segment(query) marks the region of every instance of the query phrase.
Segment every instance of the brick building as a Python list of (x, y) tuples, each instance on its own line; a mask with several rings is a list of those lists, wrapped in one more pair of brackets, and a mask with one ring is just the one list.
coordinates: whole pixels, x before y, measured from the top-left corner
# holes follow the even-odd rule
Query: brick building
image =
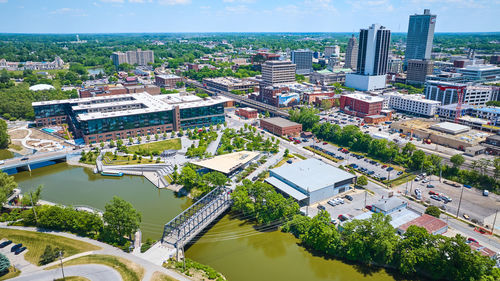
[(244, 107), (246, 108), (240, 108), (235, 111), (236, 115), (237, 115), (244, 118), (249, 119), (257, 118), (258, 116), (258, 111), (255, 109), (248, 107)]
[(342, 95), (340, 98), (340, 109), (346, 113), (360, 117), (364, 117), (370, 115), (379, 115), (382, 109), (384, 100), (383, 98), (372, 96), (366, 94), (358, 93), (354, 93), (352, 94)]
[(168, 75), (156, 75), (155, 78), (155, 84), (160, 87), (171, 88), (175, 88), (177, 82), (183, 82), (183, 79), (180, 77), (176, 75), (170, 74), (166, 74)]
[(265, 130), (279, 136), (299, 136), (302, 130), (302, 125), (298, 123), (279, 117), (272, 118), (260, 119), (260, 127)]

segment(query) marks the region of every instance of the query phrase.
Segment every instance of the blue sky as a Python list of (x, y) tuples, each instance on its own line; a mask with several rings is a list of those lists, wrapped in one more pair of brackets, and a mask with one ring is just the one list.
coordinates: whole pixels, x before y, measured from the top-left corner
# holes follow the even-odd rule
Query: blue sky
[(438, 15), (436, 28), (436, 32), (459, 32), (500, 31), (500, 0), (0, 0), (0, 32), (25, 33), (84, 33), (133, 32), (319, 32), (350, 32), (365, 28), (373, 23), (380, 23), (395, 32), (406, 32), (409, 14), (422, 13), (424, 8), (430, 8), (432, 13)]

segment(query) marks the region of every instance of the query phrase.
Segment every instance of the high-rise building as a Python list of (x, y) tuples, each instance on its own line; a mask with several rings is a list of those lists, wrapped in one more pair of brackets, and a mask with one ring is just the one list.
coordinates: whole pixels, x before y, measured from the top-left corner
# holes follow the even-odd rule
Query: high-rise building
[(388, 61), (388, 73), (395, 74), (401, 73), (403, 68), (402, 69), (403, 64), (402, 60), (398, 58), (390, 58)]
[(362, 91), (381, 89), (386, 87), (386, 78), (388, 61), (389, 47), (391, 35), (390, 30), (378, 24), (374, 24), (367, 29), (361, 29), (360, 31), (358, 52), (357, 67), (357, 73), (346, 75), (346, 85)]
[(275, 61), (271, 60), (265, 62), (262, 66), (262, 75), (263, 85), (265, 86), (282, 83), (291, 83), (295, 82), (296, 65), (289, 60), (285, 61)]
[(337, 57), (340, 57), (340, 47), (337, 45), (333, 45), (335, 46), (326, 46), (325, 49), (324, 54), (325, 58), (329, 58), (334, 55)]
[(111, 58), (113, 62), (114, 65), (117, 66), (123, 63), (127, 63), (131, 65), (135, 65), (136, 64), (140, 66), (144, 66), (148, 64), (149, 63), (154, 63), (154, 52), (150, 50), (147, 50), (143, 51), (140, 49), (135, 50), (137, 51), (128, 51), (124, 53), (122, 52), (116, 52), (112, 53)]
[(296, 73), (298, 74), (307, 75), (311, 73), (312, 71), (312, 64), (313, 52), (308, 50), (296, 50), (291, 52), (291, 57), (292, 61), (296, 66)]
[(432, 61), (428, 60), (421, 60), (415, 59), (417, 60), (409, 60), (408, 62), (407, 73), (407, 82), (411, 84), (424, 84), (426, 80), (426, 76), (432, 74), (433, 72), (433, 67), (434, 65)]
[(422, 60), (431, 58), (432, 45), (434, 36), (435, 25), (436, 21), (436, 15), (431, 15), (429, 9), (425, 9), (423, 15), (417, 15), (417, 14), (409, 16), (409, 22), (405, 58), (406, 62), (412, 59), (418, 59)]
[(353, 34), (351, 38), (349, 39), (346, 50), (345, 59), (345, 63), (344, 68), (350, 68), (354, 70), (355, 70), (357, 66), (358, 50), (358, 45), (357, 40)]

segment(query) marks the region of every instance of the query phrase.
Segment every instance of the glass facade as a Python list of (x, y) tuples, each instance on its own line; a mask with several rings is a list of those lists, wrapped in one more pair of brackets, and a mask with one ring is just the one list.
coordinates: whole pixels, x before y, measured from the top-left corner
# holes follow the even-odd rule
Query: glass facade
[(180, 116), (181, 120), (186, 119), (200, 117), (212, 115), (217, 115), (224, 114), (224, 109), (223, 104), (215, 104), (217, 105), (207, 106), (197, 107), (182, 109), (180, 109)]
[(44, 105), (36, 106), (34, 108), (35, 118), (46, 118), (56, 116), (67, 115), (69, 104), (65, 103), (63, 104)]
[(203, 117), (199, 118), (186, 120), (181, 120), (181, 127), (184, 128), (200, 127), (209, 125), (214, 124), (221, 124), (225, 122), (225, 118), (223, 114), (220, 116)]
[(166, 111), (162, 112), (147, 113), (138, 115), (122, 116), (84, 121), (80, 121), (81, 129), (84, 135), (98, 134), (122, 130), (133, 129), (151, 126), (161, 125), (172, 124), (173, 119), (172, 115), (172, 111)]

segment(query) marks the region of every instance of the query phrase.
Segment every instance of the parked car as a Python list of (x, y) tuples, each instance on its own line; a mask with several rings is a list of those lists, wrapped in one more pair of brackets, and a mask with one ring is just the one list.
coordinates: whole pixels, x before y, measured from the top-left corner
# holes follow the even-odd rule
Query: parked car
[(482, 196), (483, 195), (484, 196), (488, 196), (489, 195), (489, 191), (487, 190), (483, 190)]
[(326, 209), (323, 205), (319, 205), (316, 207), (320, 210), (325, 211)]
[(252, 181), (256, 181), (258, 178), (258, 176), (254, 176), (252, 179)]
[(384, 165), (380, 168), (384, 169), (387, 168), (387, 165)]
[(432, 195), (429, 197), (437, 201), (442, 201), (441, 197), (440, 197), (437, 195)]
[(435, 186), (431, 184), (427, 184), (427, 186), (425, 187), (430, 188), (434, 188)]
[(337, 198), (337, 202), (341, 203), (339, 204), (343, 204), (346, 202), (341, 198)]
[(0, 165), (6, 164), (5, 163), (5, 161), (4, 160), (0, 160)]
[(341, 215), (338, 216), (338, 219), (342, 222), (347, 221), (349, 218), (346, 216), (341, 214)]
[(348, 195), (343, 196), (350, 201), (353, 201), (353, 197), (349, 195)]
[(12, 245), (11, 252), (14, 252), (18, 249), (22, 247), (22, 243), (18, 243), (20, 244), (17, 244), (13, 246)]
[(10, 240), (6, 240), (8, 241), (5, 241), (1, 243), (0, 244), (0, 248), (3, 248), (11, 244), (13, 242)]
[(389, 172), (393, 170), (395, 169), (393, 167), (389, 167), (385, 170)]
[(324, 145), (329, 144), (326, 142), (321, 143)]
[[(464, 185), (462, 186), (469, 189), (473, 187), (469, 185), (468, 185)], [(454, 186), (456, 186), (455, 184)]]
[(437, 195), (439, 194), (435, 192), (431, 190), (430, 192), (429, 190), (429, 195)]
[(467, 242), (471, 243), (470, 242), (478, 243), (479, 242), (475, 239), (470, 237), (467, 239)]
[(399, 171), (397, 174), (398, 176), (403, 174), (403, 171)]
[(335, 219), (331, 219), (330, 223), (334, 225), (338, 224), (337, 223), (337, 221)]
[(329, 200), (327, 203), (332, 206), (333, 206), (333, 207), (337, 205), (337, 202), (333, 200)]
[(26, 161), (30, 159), (28, 157), (24, 157), (19, 160), (24, 161)]
[(16, 256), (17, 255), (21, 253), (25, 250), (26, 250), (26, 247), (23, 247), (19, 248), (14, 252)]
[(372, 210), (372, 206), (370, 205), (366, 205), (365, 208), (371, 211)]

